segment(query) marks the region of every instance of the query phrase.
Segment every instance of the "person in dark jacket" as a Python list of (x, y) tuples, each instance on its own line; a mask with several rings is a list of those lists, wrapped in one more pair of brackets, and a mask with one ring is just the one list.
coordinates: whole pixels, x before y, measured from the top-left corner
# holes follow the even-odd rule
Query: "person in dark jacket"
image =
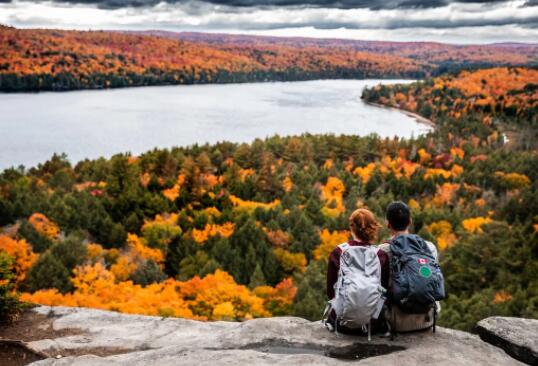
[[(391, 250), (390, 241), (402, 236), (409, 238), (414, 241), (414, 235), (410, 233), (409, 229), (412, 223), (411, 212), (407, 204), (400, 201), (395, 201), (388, 205), (386, 211), (386, 224), (392, 238), (379, 246), (379, 249), (387, 254), (389, 264), (392, 256)], [(395, 331), (405, 332), (428, 329), (433, 325), (433, 309), (425, 314), (408, 314), (402, 311), (396, 305), (391, 305), (389, 310), (385, 315), (390, 322)], [(428, 241), (425, 242), (436, 261), (438, 260), (438, 252), (436, 246)], [(441, 306), (437, 301), (436, 310), (438, 314), (441, 310)], [(389, 280), (387, 288), (391, 285)]]
[[(351, 246), (367, 246), (374, 245), (378, 235), (378, 232), (381, 227), (372, 212), (366, 209), (361, 208), (353, 212), (349, 218), (349, 226), (352, 239), (347, 242)], [(340, 267), (340, 259), (342, 252), (340, 247), (336, 246), (330, 254), (328, 263), (327, 278), (327, 297), (330, 301), (335, 295), (335, 291), (334, 287), (337, 280)], [(386, 289), (388, 285), (390, 273), (388, 254), (380, 249), (377, 253), (381, 267), (381, 285)], [(385, 321), (381, 318), (372, 322), (372, 329), (375, 331), (381, 331)], [(357, 332), (362, 334), (361, 330), (352, 330), (338, 325), (338, 332), (357, 334)], [(334, 324), (335, 320), (335, 315), (332, 311), (328, 319), (330, 323)]]

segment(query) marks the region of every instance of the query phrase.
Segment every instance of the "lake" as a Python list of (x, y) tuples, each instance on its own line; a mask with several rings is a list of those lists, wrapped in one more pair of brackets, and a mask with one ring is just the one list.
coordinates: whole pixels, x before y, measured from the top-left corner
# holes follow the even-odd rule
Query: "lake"
[(142, 153), (155, 147), (161, 148), (219, 141), (247, 142), (276, 134), (283, 136), (305, 133), (324, 133), (366, 135), (376, 133), (383, 137), (406, 137), (417, 136), (428, 131), (429, 127), (398, 111), (369, 105), (360, 100), (363, 87), (384, 83), (410, 82), (401, 80), (316, 80), (318, 81), (166, 86), (32, 94), (0, 94), (0, 131), (2, 138), (0, 146), (0, 169), (22, 164), (29, 167), (45, 161), (55, 153), (66, 153), (72, 163), (87, 158), (107, 157), (120, 152)]

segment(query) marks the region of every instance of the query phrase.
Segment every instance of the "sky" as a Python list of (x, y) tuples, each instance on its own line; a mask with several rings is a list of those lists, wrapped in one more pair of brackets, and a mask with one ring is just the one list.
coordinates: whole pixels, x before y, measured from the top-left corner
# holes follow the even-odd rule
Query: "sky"
[(22, 28), (52, 28), (92, 30), (100, 29), (190, 31), (251, 34), (282, 36), (295, 36), (395, 41), (432, 41), (467, 44), (473, 43), (516, 42), (538, 43), (538, 0), (495, 1), (469, 0), (454, 1), (450, 0), (343, 0), (337, 1), (317, 0), (98, 0), (0, 0), (0, 23)]

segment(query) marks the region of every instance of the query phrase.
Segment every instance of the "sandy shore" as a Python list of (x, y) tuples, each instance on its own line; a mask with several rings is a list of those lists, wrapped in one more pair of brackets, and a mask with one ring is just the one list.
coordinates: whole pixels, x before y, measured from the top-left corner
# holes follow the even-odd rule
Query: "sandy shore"
[(372, 102), (366, 102), (365, 100), (365, 103), (373, 106), (383, 108), (396, 110), (409, 116), (413, 118), (418, 122), (427, 125), (432, 128), (435, 128), (436, 126), (434, 122), (416, 113), (410, 112), (410, 111), (399, 108)]

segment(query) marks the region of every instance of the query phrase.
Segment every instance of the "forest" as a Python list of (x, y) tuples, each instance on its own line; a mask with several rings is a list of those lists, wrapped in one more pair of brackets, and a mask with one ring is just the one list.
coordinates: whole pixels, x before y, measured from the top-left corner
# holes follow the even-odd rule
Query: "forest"
[(534, 45), (493, 45), (459, 46), (430, 43), (410, 42), (406, 43), (284, 38), (277, 42), (272, 37), (219, 35), (205, 35), (194, 33), (152, 32), (72, 31), (45, 29), (19, 29), (0, 25), (0, 91), (9, 92), (36, 91), (62, 91), (80, 89), (95, 89), (155, 85), (309, 80), (316, 79), (363, 79), (367, 78), (418, 79), (442, 73), (488, 66), (513, 65), (535, 65), (538, 61), (538, 48)]
[[(319, 319), (325, 303), (325, 276), (328, 254), (336, 245), (349, 239), (347, 217), (357, 207), (368, 207), (382, 223), (385, 206), (395, 198), (407, 202), (413, 211), (413, 230), (437, 244), (448, 293), (439, 321), (444, 326), (471, 331), (476, 321), (494, 314), (538, 318), (538, 149), (521, 131), (536, 130), (538, 98), (538, 71), (532, 68), (495, 68), (445, 75), (406, 85), (379, 86), (364, 90), (363, 97), (368, 102), (403, 108), (430, 118), (437, 127), (429, 134), (411, 139), (327, 135), (275, 136), (247, 144), (225, 143), (152, 150), (135, 157), (129, 153), (71, 164), (65, 155), (56, 155), (36, 167), (5, 169), (0, 176), (0, 310), (12, 309), (17, 299), (32, 303), (90, 307), (130, 313), (191, 318), (202, 320), (242, 320), (264, 316), (295, 315), (314, 320)], [(388, 239), (388, 231), (382, 230), (378, 242)]]

